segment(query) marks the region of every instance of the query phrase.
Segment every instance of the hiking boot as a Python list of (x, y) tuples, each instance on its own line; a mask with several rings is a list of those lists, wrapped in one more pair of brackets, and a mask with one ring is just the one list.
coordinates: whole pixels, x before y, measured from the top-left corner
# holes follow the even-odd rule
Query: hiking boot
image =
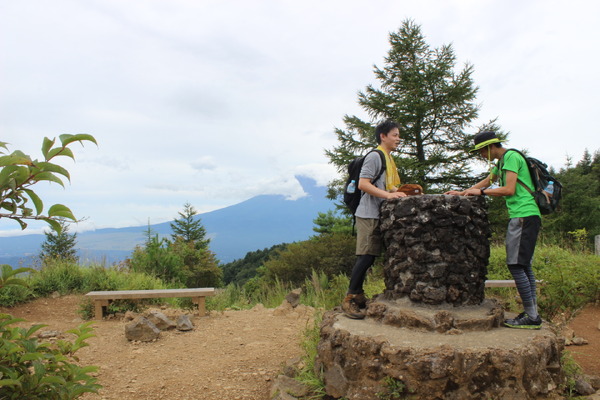
[(355, 297), (358, 295), (348, 294), (344, 299), (342, 305), (342, 309), (346, 317), (353, 319), (361, 319), (365, 318), (365, 314), (361, 312), (359, 306), (356, 302)]
[(512, 319), (508, 319), (504, 321), (504, 325), (511, 328), (524, 329), (530, 329), (537, 330), (541, 329), (542, 321), (541, 317), (539, 316), (535, 319), (529, 317), (526, 313), (522, 313), (516, 318)]
[(354, 302), (357, 304), (360, 309), (364, 309), (367, 307), (367, 303), (369, 300), (364, 293), (360, 293), (362, 294), (356, 294), (354, 298)]

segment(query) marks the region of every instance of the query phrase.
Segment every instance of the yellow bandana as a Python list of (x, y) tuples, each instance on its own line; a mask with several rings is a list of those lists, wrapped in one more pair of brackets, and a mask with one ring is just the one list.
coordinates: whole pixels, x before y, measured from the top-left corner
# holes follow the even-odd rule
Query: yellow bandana
[(377, 149), (382, 151), (385, 156), (386, 162), (386, 190), (390, 191), (398, 187), (401, 183), (397, 168), (394, 161), (393, 157), (389, 154), (380, 146), (378, 146)]

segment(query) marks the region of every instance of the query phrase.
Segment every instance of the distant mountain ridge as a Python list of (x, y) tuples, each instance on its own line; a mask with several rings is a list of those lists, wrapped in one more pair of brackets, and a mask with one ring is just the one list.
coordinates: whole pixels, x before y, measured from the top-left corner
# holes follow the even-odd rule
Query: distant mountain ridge
[[(314, 225), (313, 221), (319, 213), (335, 209), (334, 202), (326, 198), (327, 189), (318, 185), (312, 178), (296, 176), (307, 196), (294, 200), (288, 200), (282, 195), (260, 195), (231, 206), (198, 215), (211, 240), (210, 248), (221, 262), (229, 262), (242, 257), (248, 252), (267, 248), (277, 244), (306, 240), (315, 233), (312, 229)], [(77, 246), (82, 263), (105, 261), (108, 265), (120, 261), (130, 256), (135, 246), (144, 242), (144, 233), (148, 226), (109, 228), (77, 233)], [(14, 267), (30, 264), (33, 257), (37, 255), (46, 236), (42, 234), (7, 237), (0, 237), (0, 264), (8, 264)], [(156, 234), (168, 237), (171, 233), (170, 222), (149, 225)]]

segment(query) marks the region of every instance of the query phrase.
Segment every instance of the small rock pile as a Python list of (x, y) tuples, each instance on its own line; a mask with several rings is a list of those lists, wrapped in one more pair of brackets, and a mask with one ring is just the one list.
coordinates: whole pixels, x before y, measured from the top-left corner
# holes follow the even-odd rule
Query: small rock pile
[(156, 340), (159, 338), (161, 331), (175, 329), (182, 331), (188, 331), (193, 329), (194, 325), (187, 314), (183, 314), (178, 317), (177, 322), (174, 322), (163, 313), (158, 311), (150, 311), (140, 316), (128, 316), (133, 320), (125, 326), (125, 336), (130, 341), (134, 341), (147, 342)]

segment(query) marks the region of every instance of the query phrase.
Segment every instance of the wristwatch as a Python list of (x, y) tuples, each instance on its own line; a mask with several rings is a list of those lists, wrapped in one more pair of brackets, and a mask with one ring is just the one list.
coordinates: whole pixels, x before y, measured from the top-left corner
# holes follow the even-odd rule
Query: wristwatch
[(480, 191), (481, 191), (481, 195), (484, 196), (485, 196), (485, 193), (483, 188), (481, 188)]

